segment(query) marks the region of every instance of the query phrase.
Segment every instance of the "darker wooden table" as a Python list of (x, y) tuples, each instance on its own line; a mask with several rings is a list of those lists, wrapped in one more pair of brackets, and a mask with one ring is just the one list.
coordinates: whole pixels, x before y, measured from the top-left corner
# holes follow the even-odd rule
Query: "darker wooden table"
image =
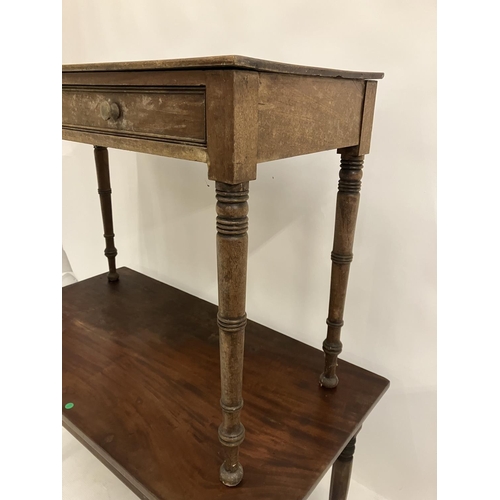
[[(369, 150), (378, 74), (288, 65), (235, 56), (208, 58), (63, 66), (63, 138), (94, 145), (109, 272), (63, 288), (63, 425), (143, 499), (173, 500), (190, 499), (305, 499), (334, 462), (330, 500), (343, 500), (347, 495), (355, 440), (363, 422), (388, 387), (388, 380), (337, 358), (342, 348), (340, 337), (358, 206), (364, 156)], [(256, 163), (335, 148), (342, 155), (333, 245), (331, 288), (324, 353), (247, 319), (245, 310), (249, 181), (256, 179)], [(107, 147), (207, 162), (209, 179), (216, 180), (216, 213), (219, 302), (216, 306), (126, 268), (116, 269)], [(219, 401), (223, 417), (220, 425), (218, 406)], [(324, 368), (318, 381), (321, 363)]]

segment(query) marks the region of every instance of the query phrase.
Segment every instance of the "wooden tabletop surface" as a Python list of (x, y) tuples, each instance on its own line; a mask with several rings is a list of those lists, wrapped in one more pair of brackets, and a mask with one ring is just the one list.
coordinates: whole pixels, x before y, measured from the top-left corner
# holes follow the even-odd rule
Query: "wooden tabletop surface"
[(63, 288), (63, 422), (65, 427), (143, 499), (180, 500), (193, 499), (226, 500), (300, 500), (307, 497), (390, 385), (386, 379), (344, 361), (339, 361), (338, 372), (341, 384), (334, 390), (321, 389), (317, 381), (323, 365), (323, 355), (321, 351), (251, 321), (247, 325), (245, 353), (242, 421), (246, 428), (246, 438), (241, 448), (240, 459), (245, 471), (243, 482), (237, 488), (228, 488), (219, 483), (218, 470), (223, 457), (216, 431), (221, 421), (219, 360), (216, 306), (126, 268), (120, 268), (120, 281), (109, 284), (105, 274)]

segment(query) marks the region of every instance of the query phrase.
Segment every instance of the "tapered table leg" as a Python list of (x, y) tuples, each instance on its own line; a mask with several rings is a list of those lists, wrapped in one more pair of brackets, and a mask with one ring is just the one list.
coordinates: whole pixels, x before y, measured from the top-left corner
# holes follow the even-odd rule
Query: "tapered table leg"
[(363, 162), (364, 156), (352, 156), (344, 152), (341, 157), (341, 169), (339, 174), (340, 178), (338, 188), (334, 237), (333, 250), (331, 255), (332, 261), (331, 282), (327, 333), (327, 337), (323, 344), (323, 348), (325, 355), (325, 367), (319, 381), (323, 387), (330, 388), (336, 387), (338, 383), (338, 378), (336, 373), (337, 359), (342, 349), (342, 344), (340, 340), (341, 329), (343, 325), (343, 318), (350, 264), (353, 258), (352, 253), (357, 215), (359, 203)]
[(348, 444), (337, 459), (332, 468), (332, 473), (329, 500), (346, 500), (347, 498), (353, 462), (353, 457), (355, 449), (356, 437), (354, 437)]
[(97, 174), (98, 186), (98, 191), (100, 199), (102, 218), (103, 222), (104, 234), (106, 245), (104, 253), (108, 260), (109, 271), (107, 280), (111, 282), (119, 280), (119, 276), (116, 270), (116, 260), (117, 251), (114, 244), (114, 236), (112, 212), (111, 193), (108, 152), (107, 147), (94, 146), (94, 154)]
[(227, 486), (237, 486), (243, 478), (243, 469), (239, 461), (239, 446), (244, 440), (245, 430), (240, 420), (240, 413), (243, 405), (242, 392), (242, 381), (245, 327), (247, 322), (245, 314), (248, 237), (247, 233), (248, 225), (248, 182), (234, 185), (216, 182), (217, 211), (217, 250), (219, 307), (217, 321), (219, 329), (221, 378), (221, 402), (223, 421), (219, 428), (219, 439), (224, 447), (225, 459), (220, 470), (220, 480)]

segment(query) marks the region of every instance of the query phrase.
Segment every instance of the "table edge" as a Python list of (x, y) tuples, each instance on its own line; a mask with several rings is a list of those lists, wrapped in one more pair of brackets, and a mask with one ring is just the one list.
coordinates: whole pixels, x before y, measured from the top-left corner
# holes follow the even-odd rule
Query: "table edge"
[(103, 449), (92, 440), (74, 424), (71, 422), (67, 416), (62, 414), (62, 426), (87, 449), (120, 480), (133, 491), (137, 496), (143, 500), (162, 500), (147, 489), (122, 466)]
[(92, 63), (66, 64), (62, 65), (62, 72), (130, 71), (146, 71), (198, 69), (209, 70), (247, 70), (265, 72), (334, 78), (356, 79), (367, 80), (372, 79), (376, 80), (384, 78), (384, 72), (366, 72), (300, 65), (264, 60), (245, 56), (232, 55), (230, 56), (219, 56), (161, 60), (133, 61)]

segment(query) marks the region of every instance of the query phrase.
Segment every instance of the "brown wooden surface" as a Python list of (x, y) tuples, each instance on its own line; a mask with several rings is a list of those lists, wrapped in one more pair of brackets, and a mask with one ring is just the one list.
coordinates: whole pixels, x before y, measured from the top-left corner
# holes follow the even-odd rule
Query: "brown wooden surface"
[[(111, 88), (120, 95), (126, 95), (120, 89), (177, 89), (181, 91), (187, 87), (196, 91), (204, 92), (206, 85), (206, 72), (194, 70), (189, 71), (138, 71), (94, 72), (70, 72), (62, 74), (63, 102), (63, 125), (66, 116), (71, 115), (71, 109), (65, 109), (64, 98), (65, 89), (78, 88), (82, 91), (87, 88)], [(192, 140), (184, 142), (179, 137), (179, 131), (193, 127), (193, 119), (185, 116), (186, 121), (184, 125), (173, 112), (176, 134), (172, 135), (172, 141), (164, 135), (160, 137), (132, 134), (117, 135), (110, 127), (110, 132), (105, 134), (106, 130), (98, 131), (79, 128), (73, 129), (63, 126), (62, 133), (63, 139), (71, 141), (93, 144), (98, 144), (102, 146), (144, 153), (184, 159), (206, 163), (208, 161), (206, 145)], [(158, 113), (154, 121), (166, 131), (173, 126), (164, 114)], [(201, 138), (200, 123), (205, 121), (205, 112), (201, 117), (194, 108), (194, 115), (198, 116), (198, 132), (188, 134), (183, 137), (194, 135)], [(139, 105), (137, 109), (132, 109), (132, 113), (144, 113), (145, 106)], [(99, 111), (94, 109), (94, 116), (98, 117)], [(79, 116), (75, 116), (73, 120), (80, 120)], [(140, 121), (147, 126), (147, 121)], [(91, 111), (83, 110), (84, 114)], [(112, 127), (117, 128), (116, 124)]]
[[(306, 497), (361, 426), (362, 422), (388, 387), (387, 379), (340, 360), (338, 370), (343, 382), (331, 392), (318, 386), (317, 373), (323, 361), (323, 352), (248, 320), (246, 331), (244, 384), (243, 390), (246, 437), (240, 451), (240, 459), (246, 474), (239, 487), (228, 489), (219, 482), (218, 471), (223, 455), (216, 436), (220, 420), (220, 382), (216, 306), (126, 268), (119, 268), (120, 281), (109, 285), (105, 274), (63, 288), (63, 424), (142, 498), (168, 500), (204, 499), (300, 500)], [(64, 409), (67, 402), (75, 403), (71, 410)]]
[[(206, 142), (205, 109), (205, 91), (204, 87), (157, 86), (65, 85), (62, 92), (62, 129), (99, 133), (118, 136), (204, 146)], [(114, 104), (120, 112), (116, 118), (103, 117), (101, 106)]]
[(366, 83), (364, 100), (363, 105), (363, 111), (361, 121), (361, 128), (359, 144), (354, 154), (358, 156), (367, 154), (370, 152), (370, 148), (374, 114), (377, 85), (377, 81), (367, 81)]
[[(63, 72), (63, 120), (63, 139), (140, 152), (208, 163), (208, 179), (231, 184), (257, 179), (257, 163), (327, 150), (357, 147), (357, 151), (369, 151), (377, 82), (370, 80), (348, 79), (256, 71), (228, 66), (224, 69), (160, 69), (156, 70), (84, 71)], [(120, 111), (117, 118), (103, 119), (100, 105), (114, 105)]]
[(354, 80), (328, 79), (316, 77), (303, 77), (291, 75), (260, 74), (259, 96), (258, 163), (267, 161), (356, 145), (359, 141), (365, 89), (366, 82)]
[(207, 74), (207, 125), (208, 147), (208, 179), (234, 184), (256, 179), (258, 135), (258, 108), (259, 74), (246, 71), (212, 71)]
[(97, 72), (90, 71), (86, 72), (64, 72), (63, 68), (62, 79), (62, 86), (83, 85), (141, 86), (187, 86), (191, 87), (196, 86), (206, 86), (207, 75), (211, 72), (198, 70), (170, 71), (166, 70), (160, 71), (119, 71)]
[(208, 159), (206, 149), (203, 147), (172, 143), (160, 141), (154, 141), (135, 138), (121, 137), (104, 134), (63, 129), (62, 132), (62, 139), (70, 141), (88, 144), (98, 144), (104, 147), (119, 149), (135, 152), (176, 158), (206, 163)]
[(156, 70), (167, 69), (171, 70), (184, 69), (242, 69), (278, 73), (332, 77), (355, 79), (382, 79), (385, 74), (378, 72), (367, 72), (349, 71), (291, 64), (264, 60), (236, 55), (215, 56), (180, 59), (124, 62), (114, 62), (79, 64), (63, 65), (63, 72), (92, 71)]

